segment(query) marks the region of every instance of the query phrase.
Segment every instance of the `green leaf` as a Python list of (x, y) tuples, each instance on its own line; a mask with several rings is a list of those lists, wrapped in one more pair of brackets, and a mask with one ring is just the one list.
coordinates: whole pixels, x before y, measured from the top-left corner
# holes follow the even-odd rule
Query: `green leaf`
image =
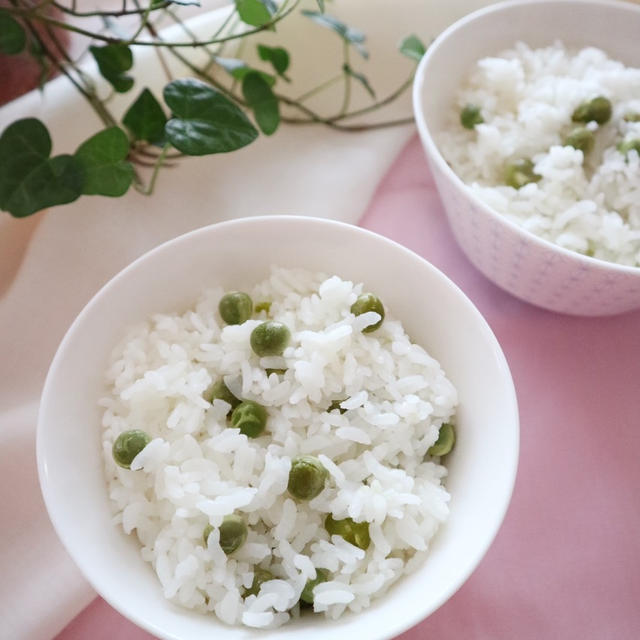
[(325, 5), (324, 0), (316, 0), (317, 3), (321, 13), (324, 13), (325, 9)]
[(259, 73), (267, 83), (271, 86), (275, 85), (276, 79), (274, 76), (261, 71), (256, 70), (248, 66), (246, 62), (240, 59), (216, 57), (215, 58), (216, 63), (222, 67), (233, 77), (239, 80), (243, 80), (246, 75), (251, 72)]
[(343, 71), (348, 75), (359, 81), (372, 98), (375, 98), (375, 92), (371, 86), (367, 78), (361, 73), (354, 71), (349, 65), (345, 64), (343, 66)]
[(0, 52), (9, 55), (19, 54), (25, 48), (26, 42), (26, 34), (21, 24), (17, 21), (6, 11), (0, 9)]
[(301, 13), (319, 25), (334, 31), (346, 42), (355, 46), (355, 47), (364, 58), (368, 58), (368, 53), (362, 45), (366, 39), (364, 33), (356, 29), (349, 27), (344, 23), (336, 18), (326, 14), (308, 10), (303, 10)]
[(90, 51), (97, 63), (101, 74), (113, 87), (117, 92), (124, 93), (131, 89), (134, 83), (134, 79), (124, 73), (133, 67), (133, 56), (130, 48), (126, 44), (117, 43), (100, 46), (89, 46)]
[(270, 62), (277, 74), (283, 77), (290, 64), (290, 57), (288, 52), (282, 47), (270, 47), (262, 44), (258, 44), (257, 49), (260, 59), (265, 61)]
[(84, 180), (82, 167), (72, 155), (59, 155), (45, 161), (24, 177), (19, 190), (15, 192), (6, 204), (6, 209), (16, 217), (25, 217), (45, 208), (75, 201), (82, 193), (82, 187)]
[(400, 42), (398, 46), (400, 52), (407, 57), (415, 60), (420, 61), (426, 51), (426, 48), (422, 41), (415, 35), (409, 35)]
[(143, 140), (153, 143), (160, 142), (164, 136), (164, 130), (167, 119), (162, 107), (148, 88), (144, 88), (138, 97), (130, 107), (125, 114), (122, 121), (129, 131), (135, 140)]
[(39, 119), (28, 118), (14, 122), (6, 128), (0, 137), (0, 208), (17, 217), (25, 217), (44, 208), (73, 201), (81, 195), (84, 182), (83, 166), (72, 156), (64, 155), (50, 158), (51, 141), (47, 128)]
[(188, 155), (203, 155), (233, 151), (249, 144), (258, 137), (258, 132), (240, 108), (212, 87), (200, 81), (191, 78), (172, 81), (164, 89), (164, 98), (166, 103), (173, 111), (174, 117), (167, 122), (165, 129), (168, 141), (177, 149)]
[(118, 127), (111, 127), (96, 134), (84, 142), (76, 151), (75, 157), (82, 165), (85, 177), (82, 193), (88, 195), (101, 195), (115, 197), (124, 195), (133, 181), (134, 173), (132, 165), (126, 160), (129, 150), (129, 141), (123, 130)]
[(269, 22), (278, 9), (273, 0), (235, 0), (236, 9), (242, 21), (251, 26), (259, 27)]
[(7, 202), (18, 188), (24, 176), (48, 158), (51, 151), (51, 140), (45, 125), (39, 120), (32, 118), (18, 120), (6, 128), (0, 137), (0, 208), (6, 209)]
[(279, 103), (271, 88), (259, 74), (255, 72), (251, 72), (245, 76), (242, 85), (242, 92), (247, 103), (253, 111), (257, 122), (262, 132), (266, 135), (270, 135), (275, 132), (280, 122)]

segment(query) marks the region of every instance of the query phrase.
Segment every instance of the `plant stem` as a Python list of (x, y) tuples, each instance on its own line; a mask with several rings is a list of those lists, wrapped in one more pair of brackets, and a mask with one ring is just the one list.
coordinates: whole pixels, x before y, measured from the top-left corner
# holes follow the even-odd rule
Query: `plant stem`
[[(30, 20), (24, 17), (24, 22), (33, 38), (37, 41), (43, 52), (49, 60), (61, 73), (67, 77), (70, 81), (89, 103), (106, 126), (111, 126), (115, 125), (115, 121), (113, 117), (95, 94), (80, 84), (69, 71), (64, 64), (60, 63), (57, 57), (47, 46)], [(57, 47), (62, 47), (62, 46), (53, 33), (53, 40)]]
[(328, 119), (331, 123), (365, 114), (373, 111), (392, 102), (396, 99), (407, 89), (413, 84), (413, 73), (411, 77), (385, 98), (366, 107), (349, 112), (333, 118)]
[[(213, 36), (217, 38), (221, 36), (225, 31), (229, 34), (233, 33), (238, 25), (239, 21), (239, 17), (234, 9), (229, 14), (225, 20)], [(221, 56), (229, 42), (224, 42), (219, 45), (214, 54), (212, 51), (212, 60), (215, 60), (215, 56)]]
[[(137, 29), (134, 34), (126, 44), (130, 44), (135, 41), (138, 37), (145, 29), (148, 23), (150, 13), (152, 9), (152, 5), (151, 2), (142, 15), (141, 13), (140, 23)], [(135, 3), (139, 9), (139, 4), (136, 0)]]
[(170, 144), (166, 143), (163, 147), (161, 152), (158, 156), (155, 163), (154, 163), (152, 175), (149, 183), (146, 188), (140, 187), (141, 188), (135, 187), (144, 195), (150, 195), (154, 192), (155, 185), (159, 171), (163, 164), (168, 150), (170, 148)]
[(301, 103), (327, 88), (333, 85), (344, 77), (342, 73), (335, 76), (306, 92), (295, 98), (295, 102), (296, 101)]
[(351, 76), (347, 71), (350, 62), (349, 53), (349, 44), (345, 39), (343, 42), (343, 72), (345, 85), (344, 89), (343, 102), (339, 114), (341, 116), (347, 112), (349, 106), (351, 95)]
[[(243, 38), (249, 35), (261, 32), (269, 29), (292, 12), (301, 0), (296, 0), (293, 6), (286, 11), (274, 17), (263, 25), (235, 34), (199, 41), (162, 42), (155, 40), (150, 41), (133, 39), (125, 41), (127, 45), (148, 46), (160, 46), (168, 48), (201, 47)], [(10, 11), (22, 17), (29, 17), (34, 20), (56, 26), (90, 38), (108, 43), (123, 43), (122, 39), (103, 35), (66, 23), (36, 12), (31, 9), (18, 9)]]
[[(170, 82), (174, 79), (165, 59), (163, 51), (159, 48), (155, 48), (154, 51), (159, 62), (168, 81)], [(134, 0), (135, 5), (137, 9), (143, 9), (140, 5), (138, 0)], [(145, 26), (150, 30), (151, 25), (145, 20)]]
[[(75, 1), (71, 9), (58, 2), (49, 0), (50, 3), (64, 13), (76, 17), (118, 17), (130, 15), (140, 15), (147, 11), (150, 8), (139, 8), (128, 10), (126, 8), (126, 1), (123, 5), (123, 9), (119, 10), (99, 10), (84, 12), (80, 12), (75, 9)], [(153, 7), (154, 11), (166, 8), (172, 3), (167, 2)]]

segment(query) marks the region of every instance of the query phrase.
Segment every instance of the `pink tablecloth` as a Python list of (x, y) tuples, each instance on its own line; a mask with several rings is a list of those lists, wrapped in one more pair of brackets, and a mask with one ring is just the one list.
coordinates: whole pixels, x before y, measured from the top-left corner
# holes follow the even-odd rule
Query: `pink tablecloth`
[[(593, 639), (638, 640), (640, 632), (640, 312), (610, 318), (588, 319), (552, 314), (527, 305), (496, 288), (471, 266), (455, 245), (417, 140), (411, 141), (381, 184), (361, 224), (365, 227), (392, 238), (425, 257), (457, 283), (484, 314), (505, 351), (515, 382), (521, 410), (521, 459), (513, 501), (498, 537), (474, 575), (444, 606), (419, 625), (402, 635), (401, 640), (416, 640), (424, 638), (502, 640)], [(98, 598), (59, 635), (57, 640), (141, 640), (151, 638)]]

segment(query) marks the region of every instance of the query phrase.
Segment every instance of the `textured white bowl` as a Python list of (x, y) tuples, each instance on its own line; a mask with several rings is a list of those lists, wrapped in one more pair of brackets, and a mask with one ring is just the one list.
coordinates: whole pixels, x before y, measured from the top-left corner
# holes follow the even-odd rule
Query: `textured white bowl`
[[(108, 283), (81, 312), (62, 341), (48, 375), (42, 399), (37, 434), (37, 451), (41, 486), (49, 514), (63, 544), (93, 587), (121, 613), (160, 638), (180, 640), (301, 637), (310, 640), (333, 638), (381, 639), (394, 636), (431, 613), (459, 588), (483, 556), (497, 532), (509, 502), (517, 466), (519, 435), (516, 398), (508, 366), (492, 331), (466, 296), (438, 270), (410, 251), (378, 235), (353, 226), (318, 219), (276, 216), (238, 220), (206, 227), (177, 238), (142, 256)], [(318, 616), (306, 616), (272, 632), (226, 627), (214, 617), (189, 612), (165, 601), (153, 570), (141, 559), (137, 540), (114, 525), (102, 470), (100, 412), (96, 403), (103, 392), (103, 375), (110, 352), (126, 327), (159, 311), (180, 311), (191, 305), (205, 287), (242, 288), (265, 278), (272, 264), (327, 272), (363, 282), (381, 297), (392, 314), (402, 320), (410, 335), (438, 359), (459, 391), (458, 443), (447, 461), (451, 473), (446, 483), (452, 495), (451, 517), (435, 538), (426, 565), (404, 579), (367, 611), (332, 622)]]
[(439, 151), (434, 140), (444, 129), (457, 92), (478, 59), (496, 54), (521, 40), (534, 47), (548, 46), (560, 38), (568, 47), (597, 46), (625, 64), (640, 68), (640, 7), (618, 2), (579, 0), (526, 0), (502, 3), (480, 10), (460, 20), (442, 33), (429, 48), (418, 68), (413, 91), (414, 112), (422, 142), (454, 235), (471, 262), (494, 283), (523, 300), (554, 311), (591, 316), (615, 314), (640, 307), (640, 268), (628, 267), (595, 259), (566, 250), (527, 231), (496, 212), (478, 198), (451, 169)]

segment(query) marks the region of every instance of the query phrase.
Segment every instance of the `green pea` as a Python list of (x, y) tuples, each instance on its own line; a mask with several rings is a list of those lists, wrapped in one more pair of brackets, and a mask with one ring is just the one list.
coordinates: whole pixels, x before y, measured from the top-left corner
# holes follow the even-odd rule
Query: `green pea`
[(328, 514), (324, 523), (326, 531), (331, 535), (339, 535), (348, 542), (364, 550), (368, 549), (370, 544), (369, 523), (365, 522), (356, 523), (353, 519), (349, 517), (341, 520), (335, 520), (331, 514)]
[(256, 313), (261, 313), (259, 312), (265, 311), (268, 316), (269, 313), (271, 308), (272, 302), (270, 301), (263, 301), (256, 303), (254, 309)]
[(309, 605), (313, 605), (314, 598), (313, 591), (317, 585), (329, 581), (330, 577), (330, 573), (326, 569), (318, 568), (316, 570), (316, 577), (307, 581), (300, 597), (301, 602)]
[(237, 407), (242, 401), (235, 396), (234, 396), (228, 388), (222, 378), (219, 378), (205, 393), (205, 399), (212, 403), (216, 398), (224, 401), (231, 405), (231, 410)]
[(222, 318), (227, 324), (234, 325), (242, 324), (251, 317), (253, 310), (253, 304), (249, 295), (243, 292), (235, 291), (223, 295), (219, 303), (219, 312)]
[(340, 414), (344, 414), (347, 410), (348, 409), (345, 409), (340, 406), (342, 402), (344, 402), (345, 399), (340, 400), (340, 399), (336, 400), (333, 400), (327, 409), (327, 412), (330, 412), (334, 410), (339, 410)]
[(380, 299), (371, 293), (360, 294), (350, 309), (351, 313), (357, 316), (370, 311), (378, 313), (380, 316), (380, 320), (374, 324), (363, 329), (363, 333), (369, 333), (374, 331), (380, 327), (384, 319), (385, 315), (384, 307)]
[(474, 129), (476, 125), (484, 122), (479, 106), (469, 103), (461, 110), (460, 119), (462, 126), (468, 129)]
[(534, 173), (534, 165), (532, 161), (528, 159), (520, 159), (506, 166), (504, 176), (506, 185), (519, 189), (527, 184), (539, 181), (542, 177)]
[(449, 453), (453, 449), (455, 442), (455, 430), (453, 425), (449, 423), (444, 423), (440, 428), (437, 441), (427, 451), (428, 455), (433, 456), (443, 456)]
[(250, 345), (255, 354), (261, 357), (282, 355), (290, 340), (291, 335), (287, 326), (282, 323), (275, 321), (266, 321), (255, 327), (250, 336)]
[(632, 150), (635, 150), (640, 157), (640, 139), (632, 139), (626, 141), (620, 142), (617, 146), (618, 151), (622, 154), (626, 156), (627, 153)]
[(324, 487), (329, 474), (318, 458), (312, 456), (306, 455), (293, 459), (291, 467), (288, 482), (288, 491), (294, 497), (300, 500), (311, 500), (321, 493)]
[(595, 140), (594, 133), (585, 127), (576, 127), (568, 134), (564, 141), (564, 146), (569, 146), (582, 151), (585, 156), (593, 148)]
[(243, 518), (235, 514), (226, 516), (219, 528), (220, 534), (219, 544), (225, 554), (229, 555), (242, 546), (246, 541), (248, 530)]
[(240, 403), (233, 411), (231, 417), (231, 423), (234, 428), (240, 429), (240, 432), (250, 438), (255, 438), (262, 434), (266, 426), (268, 414), (264, 407), (253, 401), (245, 400)]
[(244, 590), (243, 597), (246, 598), (251, 595), (258, 595), (261, 587), (263, 583), (267, 582), (274, 579), (274, 575), (268, 570), (257, 567), (254, 570), (254, 575), (252, 583), (250, 588)]
[(628, 122), (640, 122), (640, 113), (638, 112), (627, 112), (624, 116), (624, 120)]
[(266, 367), (265, 372), (269, 377), (272, 373), (276, 373), (278, 375), (283, 375), (286, 373), (287, 369), (275, 368), (267, 368)]
[(116, 439), (113, 444), (112, 451), (113, 458), (118, 465), (126, 469), (130, 469), (130, 466), (135, 457), (144, 449), (151, 439), (149, 435), (141, 430), (130, 430), (121, 433)]
[(211, 533), (213, 532), (214, 528), (212, 525), (208, 524), (204, 527), (203, 534), (203, 539), (205, 547), (208, 546), (208, 539)]
[(611, 118), (612, 110), (611, 102), (606, 98), (601, 95), (588, 101), (581, 103), (574, 111), (571, 119), (575, 122), (581, 122), (586, 123), (594, 121), (600, 124), (604, 124)]

